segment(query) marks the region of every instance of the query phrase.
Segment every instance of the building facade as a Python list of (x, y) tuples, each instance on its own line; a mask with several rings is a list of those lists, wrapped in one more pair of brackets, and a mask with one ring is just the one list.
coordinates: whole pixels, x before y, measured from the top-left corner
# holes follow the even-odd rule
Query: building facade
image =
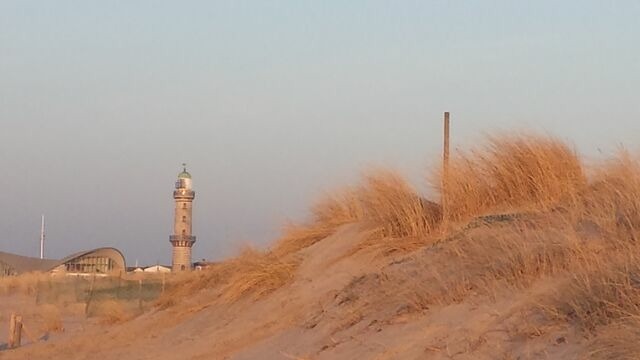
[(105, 275), (120, 273), (126, 271), (126, 266), (123, 254), (118, 250), (114, 248), (99, 248), (94, 250), (84, 251), (70, 255), (60, 260), (33, 258), (4, 252), (0, 252), (0, 277), (18, 275), (29, 272), (46, 272), (68, 274), (88, 275), (92, 274)]
[(192, 206), (195, 195), (192, 186), (192, 180), (191, 175), (187, 172), (185, 163), (183, 165), (183, 170), (178, 176), (173, 194), (175, 205), (174, 230), (173, 235), (170, 236), (170, 242), (172, 246), (172, 271), (188, 271), (192, 269), (192, 248), (197, 238), (192, 235)]

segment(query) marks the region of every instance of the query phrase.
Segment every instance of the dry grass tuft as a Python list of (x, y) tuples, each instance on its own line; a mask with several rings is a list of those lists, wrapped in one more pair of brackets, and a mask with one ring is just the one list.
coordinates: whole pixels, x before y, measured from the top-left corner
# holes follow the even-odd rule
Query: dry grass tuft
[(283, 234), (277, 242), (273, 250), (277, 254), (281, 256), (286, 256), (297, 252), (312, 245), (325, 238), (333, 234), (338, 229), (331, 226), (326, 226), (322, 223), (300, 224), (290, 223), (284, 226)]
[(640, 162), (624, 151), (598, 168), (587, 189), (580, 194), (576, 227), (585, 227), (590, 230), (581, 232), (583, 246), (576, 248), (573, 254), (571, 267), (561, 275), (566, 279), (556, 289), (541, 308), (550, 318), (571, 324), (592, 337), (588, 357), (598, 359), (636, 359), (640, 354), (640, 347), (636, 346), (640, 340), (640, 245), (637, 240), (640, 223)]
[(585, 358), (596, 360), (635, 360), (640, 358), (640, 320), (636, 319), (628, 319), (618, 324), (614, 324), (603, 328), (598, 336), (592, 340), (588, 347), (588, 350)]
[(166, 284), (167, 290), (159, 298), (155, 304), (162, 309), (169, 308), (179, 303), (181, 299), (188, 297), (201, 290), (206, 289), (217, 288), (226, 283), (231, 276), (234, 270), (233, 259), (229, 259), (212, 265), (207, 269), (200, 271), (183, 272), (173, 273), (166, 279)]
[(26, 273), (15, 276), (0, 277), (0, 294), (15, 294), (17, 293), (31, 295), (36, 293), (40, 283), (46, 282), (51, 279), (51, 275), (46, 273), (36, 272), (29, 272), (31, 273)]
[(512, 211), (548, 209), (562, 202), (571, 202), (586, 186), (587, 181), (580, 159), (572, 149), (559, 140), (551, 137), (532, 135), (518, 135), (514, 136), (489, 137), (486, 145), (478, 149), (454, 155), (450, 161), (448, 177), (442, 190), (442, 173), (437, 174), (435, 184), (441, 191), (447, 202), (450, 219), (454, 221), (464, 221), (479, 215)]
[(61, 312), (58, 306), (53, 305), (49, 304), (45, 304), (38, 307), (38, 313), (42, 318), (42, 331), (47, 332), (59, 332), (64, 331), (62, 320)]
[[(383, 247), (385, 252), (413, 250), (424, 245), (426, 236), (432, 233), (439, 226), (441, 218), (440, 206), (421, 197), (409, 183), (397, 173), (387, 170), (380, 170), (364, 174), (363, 183), (357, 187), (348, 187), (328, 195), (312, 207), (312, 219), (309, 223), (300, 225), (290, 224), (286, 227), (284, 235), (277, 243), (273, 251), (279, 256), (290, 254), (312, 245), (334, 233), (340, 226), (350, 223), (362, 222), (369, 225), (371, 234), (369, 242), (362, 244), (362, 248)], [(411, 241), (393, 241), (410, 237)], [(383, 243), (380, 239), (387, 239)]]
[(328, 227), (336, 228), (345, 224), (360, 221), (364, 216), (364, 208), (358, 196), (358, 190), (351, 187), (347, 187), (328, 193), (314, 205), (311, 210), (313, 215), (313, 222), (323, 224)]
[(100, 318), (103, 323), (108, 324), (115, 324), (127, 321), (134, 317), (134, 313), (130, 310), (125, 302), (113, 300), (105, 300), (92, 304), (91, 308), (90, 315)]
[(378, 237), (387, 238), (421, 237), (430, 234), (439, 224), (441, 217), (440, 207), (436, 204), (430, 202), (423, 198), (410, 186), (408, 182), (396, 173), (382, 170), (367, 174), (364, 178), (364, 183), (361, 188), (359, 195), (364, 211), (366, 221), (378, 229)]
[(596, 252), (577, 258), (569, 273), (565, 273), (565, 281), (559, 286), (551, 297), (551, 307), (543, 308), (550, 316), (575, 325), (590, 334), (596, 334), (599, 329), (607, 325), (629, 319), (640, 319), (640, 267), (638, 255), (640, 251), (635, 244), (632, 248), (620, 251), (615, 250), (603, 252)]
[(256, 299), (268, 294), (278, 289), (293, 279), (295, 271), (298, 265), (298, 261), (292, 260), (284, 260), (270, 252), (262, 252), (251, 249), (246, 249), (241, 255), (229, 261), (228, 266), (233, 270), (228, 280), (222, 288), (222, 297), (228, 301), (233, 302), (245, 296), (249, 296)]
[(610, 160), (598, 169), (590, 186), (583, 199), (584, 206), (582, 216), (595, 224), (608, 235), (637, 240), (640, 227), (640, 162), (625, 151), (621, 151), (618, 156)]
[[(417, 308), (429, 308), (432, 304), (445, 305), (462, 302), (471, 296), (487, 296), (491, 298), (507, 290), (519, 291), (530, 286), (543, 277), (553, 275), (564, 271), (570, 267), (576, 248), (581, 246), (567, 229), (559, 223), (548, 223), (543, 226), (538, 226), (519, 220), (502, 224), (490, 224), (469, 230), (430, 251), (414, 255), (414, 266), (399, 268), (404, 270), (397, 276), (409, 282), (403, 286), (403, 296), (412, 300)], [(416, 272), (420, 275), (413, 278), (407, 274)]]
[(347, 187), (341, 190), (337, 190), (332, 193), (327, 194), (311, 207), (312, 219), (308, 223), (302, 224), (287, 224), (284, 229), (284, 234), (277, 242), (273, 250), (273, 252), (279, 256), (285, 256), (296, 252), (310, 246), (334, 233), (339, 227), (346, 224), (360, 221), (364, 216), (364, 211), (356, 190), (350, 187)]
[(217, 289), (217, 296), (226, 302), (234, 302), (244, 297), (249, 297), (256, 300), (278, 289), (291, 281), (300, 261), (293, 256), (282, 256), (270, 251), (264, 252), (250, 248), (246, 248), (237, 256), (214, 265), (210, 268), (199, 272), (192, 272), (178, 279), (172, 279), (170, 289), (155, 303), (161, 308), (168, 308), (178, 303), (183, 298), (203, 289)]

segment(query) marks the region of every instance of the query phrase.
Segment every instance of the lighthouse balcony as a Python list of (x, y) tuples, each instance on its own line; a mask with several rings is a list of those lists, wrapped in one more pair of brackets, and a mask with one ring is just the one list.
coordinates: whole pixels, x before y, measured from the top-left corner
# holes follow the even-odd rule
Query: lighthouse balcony
[(196, 242), (196, 238), (195, 236), (187, 235), (171, 235), (170, 238), (170, 242), (175, 246), (191, 246)]
[(192, 190), (186, 189), (178, 189), (174, 191), (173, 195), (174, 199), (194, 199), (196, 193)]

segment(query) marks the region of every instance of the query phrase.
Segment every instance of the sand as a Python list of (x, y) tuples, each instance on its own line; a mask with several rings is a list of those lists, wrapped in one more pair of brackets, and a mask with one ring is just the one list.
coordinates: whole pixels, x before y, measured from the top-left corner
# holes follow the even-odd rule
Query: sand
[[(447, 259), (441, 247), (426, 248), (410, 254), (379, 256), (366, 252), (352, 253), (363, 237), (358, 226), (350, 225), (299, 253), (302, 261), (292, 282), (260, 300), (243, 299), (231, 304), (220, 299), (216, 289), (207, 289), (194, 294), (165, 310), (156, 309), (124, 323), (109, 325), (90, 321), (77, 325), (72, 315), (65, 318), (65, 331), (15, 350), (0, 352), (0, 360), (27, 359), (234, 359), (540, 359), (578, 359), (584, 351), (584, 338), (570, 328), (544, 320), (532, 309), (532, 304), (549, 291), (555, 280), (542, 278), (523, 291), (499, 289), (491, 296), (481, 295), (469, 297), (458, 303), (441, 304), (429, 302), (419, 298), (417, 289), (435, 284), (429, 267), (446, 266)], [(1, 310), (10, 307), (3, 297)]]

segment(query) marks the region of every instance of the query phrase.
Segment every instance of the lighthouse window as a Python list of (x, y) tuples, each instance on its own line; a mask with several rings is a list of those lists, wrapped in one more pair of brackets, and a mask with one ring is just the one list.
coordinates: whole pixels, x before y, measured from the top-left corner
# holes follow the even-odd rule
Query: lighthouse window
[(187, 204), (185, 203), (183, 203), (182, 206), (183, 209), (187, 209)]
[(182, 222), (185, 223), (186, 223), (186, 219), (187, 221), (186, 216), (182, 216)]

